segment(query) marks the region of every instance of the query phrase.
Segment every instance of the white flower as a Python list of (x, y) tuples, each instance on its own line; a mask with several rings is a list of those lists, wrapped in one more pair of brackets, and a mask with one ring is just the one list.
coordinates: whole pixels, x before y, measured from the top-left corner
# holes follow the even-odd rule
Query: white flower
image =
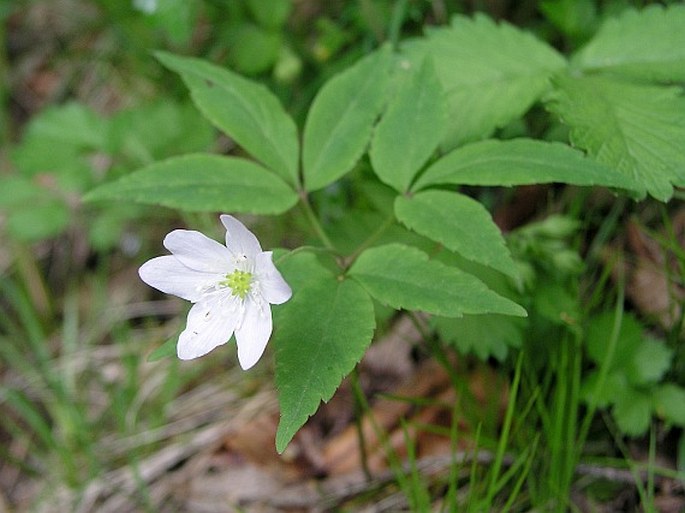
[(154, 14), (158, 7), (158, 0), (133, 0), (133, 4), (134, 8), (144, 13), (149, 15)]
[(140, 278), (149, 285), (163, 292), (175, 295), (194, 303), (188, 314), (186, 329), (180, 334), (177, 346), (178, 358), (185, 360), (200, 357), (226, 342), (235, 334), (240, 366), (246, 370), (255, 365), (263, 353), (272, 331), (272, 320), (270, 304), (281, 304), (291, 298), (292, 291), (272, 262), (272, 252), (264, 252), (255, 236), (240, 222), (230, 215), (221, 215), (220, 219), (226, 229), (226, 247), (194, 230), (174, 230), (165, 237), (163, 244), (173, 254), (154, 258), (143, 264), (139, 270)]

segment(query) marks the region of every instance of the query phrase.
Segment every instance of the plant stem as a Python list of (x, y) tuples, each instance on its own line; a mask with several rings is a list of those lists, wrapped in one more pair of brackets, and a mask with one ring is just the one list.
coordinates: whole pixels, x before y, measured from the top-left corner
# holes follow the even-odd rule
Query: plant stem
[(366, 249), (376, 242), (383, 234), (394, 222), (394, 216), (390, 214), (384, 221), (369, 237), (360, 244), (352, 254), (345, 259), (346, 264), (345, 267), (347, 268), (352, 265), (358, 256)]
[(13, 246), (13, 251), (16, 256), (16, 263), (18, 271), (34, 306), (44, 320), (52, 318), (52, 309), (47, 287), (40, 271), (31, 251), (22, 243), (17, 242)]
[[(598, 377), (588, 403), (586, 413), (579, 430), (578, 441), (578, 447), (583, 445), (589, 432), (590, 426), (598, 407), (598, 402), (597, 398), (607, 379), (609, 372), (618, 344), (618, 340), (623, 319), (624, 307), (624, 297), (625, 283), (623, 274), (621, 271), (617, 283), (617, 298), (615, 308), (614, 322), (609, 340), (607, 341), (606, 352), (605, 356), (599, 371)], [(619, 264), (618, 269), (623, 269)]]
[(327, 248), (323, 248), (316, 246), (301, 246), (293, 250), (280, 256), (274, 263), (279, 264), (291, 257), (300, 253), (304, 252), (333, 254), (335, 257), (335, 253), (331, 250)]
[(400, 0), (395, 3), (392, 11), (388, 28), (388, 38), (394, 50), (398, 50), (402, 25), (407, 14), (407, 8), (408, 0)]
[(456, 390), (463, 390), (463, 381), (455, 370), (445, 350), (440, 342), (433, 339), (430, 332), (426, 327), (424, 322), (416, 312), (412, 311), (408, 311), (408, 317), (421, 336), (422, 340), (426, 344), (432, 355), (440, 365), (444, 368)]
[(489, 482), (487, 488), (487, 504), (493, 504), (495, 496), (498, 491), (498, 480), (500, 473), (505, 461), (505, 453), (508, 441), (509, 441), (515, 412), (516, 408), (522, 373), (523, 357), (523, 353), (520, 353), (516, 363), (515, 372), (511, 387), (511, 394), (508, 402), (499, 440), (491, 469)]
[(310, 204), (306, 192), (302, 192), (300, 195), (301, 199), (301, 203), (306, 217), (311, 225), (317, 236), (326, 248), (332, 252), (336, 252), (335, 248), (331, 241), (325, 232)]

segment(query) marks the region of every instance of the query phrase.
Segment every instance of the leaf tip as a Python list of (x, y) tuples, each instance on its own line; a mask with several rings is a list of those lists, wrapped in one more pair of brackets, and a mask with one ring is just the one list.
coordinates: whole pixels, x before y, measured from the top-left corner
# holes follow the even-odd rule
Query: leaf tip
[(163, 344), (151, 352), (148, 356), (146, 361), (149, 363), (152, 363), (160, 360), (166, 358), (176, 355), (176, 338), (169, 339)]
[(275, 440), (275, 444), (277, 453), (281, 455), (285, 452), (300, 426), (296, 429), (292, 429), (291, 425), (284, 426), (284, 420), (282, 415), (277, 429)]
[(81, 201), (84, 203), (91, 203), (99, 201), (106, 199), (106, 192), (103, 196), (102, 190), (105, 189), (106, 191), (106, 186), (103, 185), (95, 188), (89, 191), (82, 196)]

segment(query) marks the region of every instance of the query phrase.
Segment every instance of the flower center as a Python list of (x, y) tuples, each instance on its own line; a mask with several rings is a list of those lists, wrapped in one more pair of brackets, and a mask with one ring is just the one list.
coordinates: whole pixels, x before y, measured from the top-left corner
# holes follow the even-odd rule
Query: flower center
[(252, 275), (251, 273), (239, 270), (235, 270), (232, 274), (228, 274), (224, 280), (219, 284), (230, 287), (234, 296), (238, 296), (240, 299), (244, 299), (251, 287)]

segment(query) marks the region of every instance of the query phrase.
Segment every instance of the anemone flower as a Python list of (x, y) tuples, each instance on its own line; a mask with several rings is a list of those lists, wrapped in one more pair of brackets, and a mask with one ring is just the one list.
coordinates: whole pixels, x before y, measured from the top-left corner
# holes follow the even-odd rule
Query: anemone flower
[(272, 318), (270, 304), (282, 304), (291, 298), (292, 291), (272, 262), (272, 251), (263, 251), (256, 237), (240, 221), (229, 215), (221, 215), (220, 220), (226, 229), (225, 246), (197, 231), (187, 230), (174, 230), (165, 237), (163, 244), (172, 254), (150, 259), (139, 268), (139, 275), (145, 283), (163, 292), (175, 295), (193, 303), (188, 315), (186, 327), (180, 335), (177, 345), (177, 354), (180, 359), (187, 360), (203, 356), (235, 336), (239, 362), (244, 371), (255, 365), (262, 355), (272, 332)]

